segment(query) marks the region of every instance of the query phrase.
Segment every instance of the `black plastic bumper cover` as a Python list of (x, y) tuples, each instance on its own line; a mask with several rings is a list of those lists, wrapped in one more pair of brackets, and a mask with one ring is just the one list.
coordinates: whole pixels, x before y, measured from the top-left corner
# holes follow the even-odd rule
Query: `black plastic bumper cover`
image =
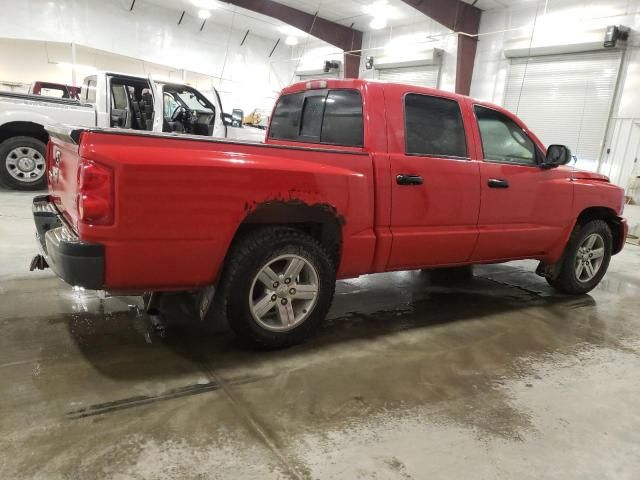
[(37, 233), (37, 238), (47, 262), (53, 271), (68, 284), (85, 288), (99, 290), (103, 288), (104, 282), (104, 246), (100, 244), (82, 242), (77, 236), (65, 223), (47, 196), (36, 196), (33, 201), (32, 210)]

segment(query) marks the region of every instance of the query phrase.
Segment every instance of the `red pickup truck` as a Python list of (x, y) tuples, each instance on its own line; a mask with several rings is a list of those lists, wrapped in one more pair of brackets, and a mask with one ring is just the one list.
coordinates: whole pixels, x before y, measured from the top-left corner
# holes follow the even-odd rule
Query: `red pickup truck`
[(118, 292), (154, 292), (149, 303), (161, 305), (160, 299), (183, 298), (166, 292), (189, 292), (205, 320), (217, 312), (226, 315), (231, 328), (244, 340), (261, 346), (278, 347), (301, 341), (323, 320), (331, 304), (336, 279), (371, 273), (411, 269), (428, 269), (530, 258), (541, 261), (537, 272), (560, 292), (585, 293), (596, 286), (605, 273), (611, 256), (623, 248), (627, 226), (622, 216), (623, 191), (604, 176), (567, 167), (571, 154), (565, 146), (545, 146), (517, 117), (499, 107), (451, 93), (413, 86), (357, 80), (319, 80), (294, 84), (283, 91), (273, 112), (265, 144), (222, 140), (203, 137), (110, 129), (51, 129), (47, 155), (49, 195), (34, 198), (33, 213), (43, 254), (34, 260), (34, 267), (50, 267), (69, 284)]

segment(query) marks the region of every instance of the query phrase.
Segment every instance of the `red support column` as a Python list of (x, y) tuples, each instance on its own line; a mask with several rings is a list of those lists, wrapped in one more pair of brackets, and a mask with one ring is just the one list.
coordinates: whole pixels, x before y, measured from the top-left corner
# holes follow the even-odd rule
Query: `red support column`
[(463, 34), (459, 34), (458, 39), (457, 56), (456, 77), (455, 92), (465, 95), (469, 95), (470, 91), (478, 39), (475, 37), (470, 37)]

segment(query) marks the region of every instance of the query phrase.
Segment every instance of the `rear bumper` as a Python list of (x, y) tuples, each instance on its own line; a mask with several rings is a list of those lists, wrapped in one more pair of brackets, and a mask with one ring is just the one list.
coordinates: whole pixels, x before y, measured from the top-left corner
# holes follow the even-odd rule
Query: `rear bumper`
[(97, 290), (103, 289), (104, 281), (104, 246), (100, 244), (82, 242), (77, 236), (67, 225), (50, 200), (48, 196), (38, 196), (33, 199), (32, 211), (36, 228), (36, 236), (41, 250), (52, 270), (61, 278), (70, 285)]

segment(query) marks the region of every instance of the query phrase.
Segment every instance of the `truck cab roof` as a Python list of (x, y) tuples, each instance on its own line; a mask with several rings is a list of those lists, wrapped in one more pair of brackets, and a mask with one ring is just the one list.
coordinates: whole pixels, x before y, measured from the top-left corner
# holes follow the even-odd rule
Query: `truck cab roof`
[(503, 112), (509, 112), (500, 106), (489, 102), (478, 100), (468, 96), (434, 88), (378, 80), (360, 79), (312, 79), (295, 83), (283, 89), (281, 95), (316, 89), (351, 89), (364, 90), (373, 85), (377, 86), (383, 85), (385, 90), (390, 90), (410, 93), (419, 93), (457, 100), (458, 101), (470, 101), (475, 104), (485, 106)]

